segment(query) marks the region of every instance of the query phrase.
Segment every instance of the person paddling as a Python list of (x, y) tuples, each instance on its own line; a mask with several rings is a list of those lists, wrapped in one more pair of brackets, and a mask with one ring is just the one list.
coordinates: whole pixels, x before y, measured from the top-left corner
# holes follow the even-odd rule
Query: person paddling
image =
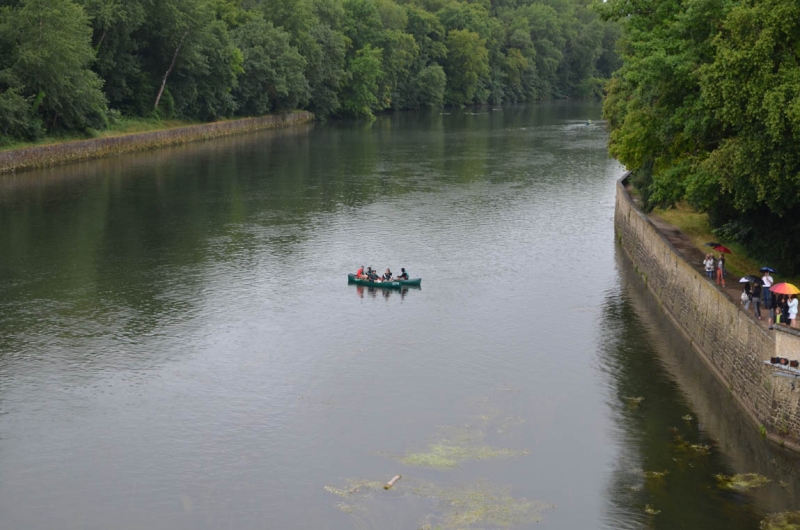
[(386, 281), (391, 281), (392, 279), (392, 274), (390, 269), (388, 268), (387, 268), (383, 276), (383, 280)]
[(405, 268), (401, 268), (401, 274), (397, 276), (397, 279), (404, 280), (408, 280), (409, 278), (409, 276)]
[(364, 274), (364, 266), (362, 265), (358, 270), (355, 277), (361, 279)]

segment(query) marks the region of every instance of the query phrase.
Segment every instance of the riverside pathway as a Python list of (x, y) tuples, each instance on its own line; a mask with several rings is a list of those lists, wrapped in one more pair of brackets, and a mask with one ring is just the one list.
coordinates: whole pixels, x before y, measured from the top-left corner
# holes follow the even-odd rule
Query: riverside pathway
[[(651, 214), (647, 217), (684, 258), (689, 263), (705, 277), (705, 270), (703, 264), (705, 253), (694, 246), (689, 237), (672, 224), (668, 223), (656, 215)], [(739, 282), (740, 276), (728, 272), (725, 279), (727, 286), (723, 289), (719, 287), (733, 303), (763, 327), (768, 328), (769, 312), (762, 307), (762, 317), (760, 321), (754, 316), (752, 303), (749, 310), (745, 311), (740, 299), (743, 287)], [(715, 258), (719, 253), (714, 253)]]

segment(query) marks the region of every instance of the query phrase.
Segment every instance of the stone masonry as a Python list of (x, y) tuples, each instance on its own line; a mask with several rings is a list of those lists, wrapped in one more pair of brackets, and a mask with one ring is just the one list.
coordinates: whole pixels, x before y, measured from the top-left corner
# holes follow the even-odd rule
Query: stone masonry
[[(615, 218), (615, 230), (619, 242), (648, 287), (659, 301), (663, 312), (689, 341), (713, 372), (729, 389), (732, 396), (758, 427), (763, 425), (772, 439), (800, 451), (800, 378), (778, 376), (776, 370), (763, 362), (776, 355), (776, 340), (772, 332), (761, 327), (682, 256), (643, 213), (639, 211), (624, 186), (625, 177), (617, 183)], [(790, 338), (796, 340), (789, 348), (797, 352), (784, 356), (800, 360), (800, 334), (787, 329), (774, 332), (781, 334), (777, 344), (787, 344)]]

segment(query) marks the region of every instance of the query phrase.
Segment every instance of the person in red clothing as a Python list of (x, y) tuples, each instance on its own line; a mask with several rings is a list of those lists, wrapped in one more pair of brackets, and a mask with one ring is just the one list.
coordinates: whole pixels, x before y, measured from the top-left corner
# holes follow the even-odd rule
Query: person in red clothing
[(362, 277), (364, 274), (364, 266), (362, 265), (358, 270), (356, 274), (356, 278), (362, 278)]

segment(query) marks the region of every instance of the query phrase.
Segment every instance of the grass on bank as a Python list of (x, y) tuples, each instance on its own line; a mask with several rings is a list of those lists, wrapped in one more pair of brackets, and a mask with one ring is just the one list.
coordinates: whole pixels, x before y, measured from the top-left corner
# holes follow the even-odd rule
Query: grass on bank
[(183, 120), (125, 117), (117, 120), (102, 131), (91, 130), (88, 134), (80, 133), (67, 133), (51, 135), (47, 135), (36, 141), (22, 142), (15, 142), (8, 144), (0, 145), (0, 151), (20, 149), (30, 147), (54, 144), (87, 139), (113, 137), (183, 127), (203, 123)]
[[(719, 253), (711, 250), (705, 243), (713, 241), (719, 242), (731, 250), (732, 254), (726, 256), (726, 266), (732, 274), (740, 277), (750, 274), (760, 275), (759, 268), (771, 264), (761, 262), (749, 256), (743, 246), (739, 243), (723, 241), (713, 234), (712, 229), (709, 223), (707, 214), (698, 212), (682, 202), (674, 208), (667, 209), (655, 208), (652, 213), (667, 222), (675, 226), (690, 238), (695, 247), (704, 253), (713, 252), (715, 256)], [(776, 283), (785, 281), (800, 286), (800, 277), (788, 278), (775, 273)]]

